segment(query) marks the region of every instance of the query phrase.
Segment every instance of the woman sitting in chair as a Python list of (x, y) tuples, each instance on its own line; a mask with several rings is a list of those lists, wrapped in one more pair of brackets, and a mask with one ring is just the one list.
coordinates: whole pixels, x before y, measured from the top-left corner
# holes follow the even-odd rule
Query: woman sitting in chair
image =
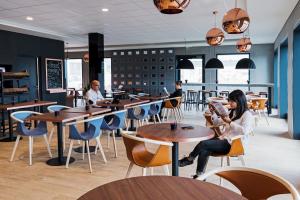
[[(228, 98), (231, 111), (230, 110), (229, 116), (222, 116), (220, 120), (222, 120), (226, 125), (225, 129), (220, 136), (214, 138), (209, 140), (201, 141), (193, 150), (188, 157), (185, 157), (179, 160), (179, 166), (182, 167), (192, 164), (196, 157), (198, 156), (198, 161), (197, 165), (196, 174), (192, 178), (196, 178), (204, 172), (206, 167), (209, 156), (213, 153), (218, 154), (225, 155), (230, 152), (231, 144), (231, 140), (235, 137), (239, 135), (247, 135), (252, 132), (254, 126), (254, 122), (253, 117), (251, 113), (248, 109), (247, 102), (246, 98), (244, 94), (241, 90), (235, 90), (229, 94)], [(214, 114), (214, 109), (210, 106), (210, 111)]]

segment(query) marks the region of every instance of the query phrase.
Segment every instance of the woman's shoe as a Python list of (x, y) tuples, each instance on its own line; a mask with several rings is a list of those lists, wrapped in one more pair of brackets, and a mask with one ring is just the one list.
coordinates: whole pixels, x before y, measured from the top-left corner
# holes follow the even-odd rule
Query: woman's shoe
[(182, 167), (193, 164), (193, 160), (189, 160), (189, 158), (187, 157), (185, 157), (180, 160), (179, 161), (179, 167)]

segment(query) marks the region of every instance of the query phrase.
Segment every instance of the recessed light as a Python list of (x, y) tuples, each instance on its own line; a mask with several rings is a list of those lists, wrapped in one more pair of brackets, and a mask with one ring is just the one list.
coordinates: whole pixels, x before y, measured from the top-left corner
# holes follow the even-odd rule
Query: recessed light
[(103, 13), (104, 12), (108, 12), (110, 10), (107, 8), (102, 8)]
[(27, 15), (26, 20), (31, 21), (35, 20), (34, 19), (33, 17), (29, 16), (28, 17)]

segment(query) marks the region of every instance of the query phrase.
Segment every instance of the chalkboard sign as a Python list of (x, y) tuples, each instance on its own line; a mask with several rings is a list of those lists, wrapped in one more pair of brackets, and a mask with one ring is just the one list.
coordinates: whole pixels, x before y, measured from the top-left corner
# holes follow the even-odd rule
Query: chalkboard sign
[(49, 90), (59, 90), (59, 89), (63, 90), (63, 61), (60, 59), (52, 59), (46, 58), (46, 89)]

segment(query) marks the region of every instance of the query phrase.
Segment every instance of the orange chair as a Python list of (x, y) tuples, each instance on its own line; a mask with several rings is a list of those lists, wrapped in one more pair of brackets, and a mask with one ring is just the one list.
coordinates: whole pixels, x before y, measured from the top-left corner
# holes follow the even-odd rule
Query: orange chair
[(243, 196), (250, 200), (267, 199), (273, 196), (281, 194), (291, 194), (293, 200), (300, 200), (300, 196), (297, 190), (293, 185), (283, 178), (279, 176), (260, 170), (251, 168), (241, 167), (227, 167), (225, 168), (219, 168), (201, 175), (197, 180), (204, 180), (213, 175), (217, 175), (225, 179), (230, 182), (239, 189), (242, 195)]
[(266, 107), (266, 103), (268, 99), (266, 98), (255, 98), (251, 99), (251, 109), (256, 112), (258, 112), (259, 118), (261, 118), (261, 114), (263, 114), (268, 125), (269, 127), (270, 125), (270, 124), (268, 120), (267, 116), (265, 112)]
[[(181, 117), (180, 110), (182, 97), (173, 97), (175, 98), (171, 98), (164, 100), (165, 104), (164, 109), (163, 120), (164, 120), (166, 115), (167, 119), (166, 120), (170, 119), (169, 118), (169, 115), (172, 111), (174, 115), (176, 121), (179, 122)], [(175, 101), (176, 102), (176, 106), (173, 106), (172, 101)]]
[[(172, 143), (154, 140), (139, 137), (135, 136), (135, 132), (123, 131), (120, 133), (122, 134), (124, 143), (126, 148), (127, 156), (127, 157), (130, 162), (126, 175), (126, 178), (129, 177), (131, 171), (134, 164), (143, 168), (143, 176), (146, 176), (146, 172), (147, 168), (151, 168), (151, 176), (153, 173), (153, 167), (156, 167), (163, 166), (165, 171), (166, 175), (169, 175), (169, 171), (168, 166), (171, 162), (171, 160), (169, 154), (170, 147), (174, 145)], [(146, 148), (145, 143), (154, 144), (159, 145), (159, 146), (155, 153), (153, 153), (149, 152)]]

